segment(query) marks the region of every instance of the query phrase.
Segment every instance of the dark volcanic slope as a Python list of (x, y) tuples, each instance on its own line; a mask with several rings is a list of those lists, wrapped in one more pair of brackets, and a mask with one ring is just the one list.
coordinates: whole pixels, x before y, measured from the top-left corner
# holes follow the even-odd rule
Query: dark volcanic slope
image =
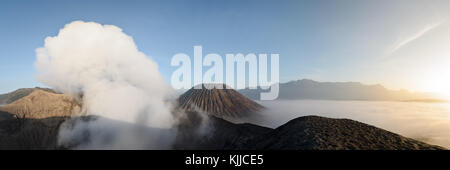
[[(195, 113), (190, 112), (187, 119), (179, 128), (179, 132), (174, 147), (176, 149), (209, 149), (254, 150), (433, 150), (446, 149), (441, 147), (428, 144), (398, 135), (379, 128), (355, 121), (347, 119), (334, 119), (315, 116), (308, 116), (296, 118), (281, 126), (275, 129), (268, 128), (250, 124), (236, 124), (211, 116), (201, 118)], [(208, 125), (203, 127), (205, 131), (201, 134), (198, 133), (201, 122), (206, 120)]]
[(255, 138), (248, 142), (245, 149), (295, 149), (318, 150), (339, 150), (341, 149), (350, 150), (426, 150), (445, 149), (441, 147), (430, 145), (425, 143), (401, 136), (379, 128), (355, 121), (347, 119), (334, 119), (315, 116), (307, 116), (294, 119), (272, 131), (268, 133)]
[[(333, 119), (315, 116), (299, 117), (275, 129), (268, 128), (250, 124), (235, 124), (213, 116), (207, 116), (202, 118), (196, 114), (190, 113), (191, 117), (196, 117), (179, 125), (176, 140), (173, 146), (174, 149), (217, 149), (237, 150), (241, 149), (248, 150), (260, 149), (261, 150), (380, 150), (394, 150), (398, 149), (405, 150), (427, 150), (446, 149), (441, 147), (431, 145), (401, 136), (375, 127), (351, 120), (345, 119)], [(57, 138), (59, 126), (70, 117), (54, 117), (42, 119), (18, 119), (0, 112), (0, 115), (4, 117), (0, 122), (0, 150), (7, 149), (71, 149), (63, 147), (57, 145)], [(130, 128), (136, 128), (134, 124), (126, 124)], [(202, 120), (207, 126), (200, 126)], [(117, 124), (112, 122), (114, 128)], [(85, 119), (89, 121), (89, 116)]]
[(59, 127), (68, 117), (53, 117), (41, 119), (15, 118), (8, 113), (4, 112), (0, 112), (0, 116), (4, 117), (0, 121), (0, 150), (16, 150), (23, 149), (27, 150), (32, 149), (65, 149), (57, 145), (57, 139)]
[(263, 108), (262, 106), (255, 102), (247, 98), (236, 91), (230, 88), (226, 90), (226, 85), (219, 85), (223, 89), (209, 88), (209, 89), (205, 87), (209, 86), (213, 86), (210, 84), (206, 85), (202, 85), (200, 89), (191, 88), (191, 89), (179, 97), (179, 108), (190, 111), (203, 111), (220, 118), (235, 118), (247, 116), (251, 113), (255, 112)]
[(244, 148), (246, 143), (253, 138), (267, 133), (273, 130), (273, 129), (246, 123), (242, 124), (235, 124), (213, 116), (198, 116), (201, 114), (194, 112), (186, 112), (187, 117), (178, 127), (178, 131), (175, 143), (174, 144), (174, 149), (218, 149), (235, 150), (240, 148)]

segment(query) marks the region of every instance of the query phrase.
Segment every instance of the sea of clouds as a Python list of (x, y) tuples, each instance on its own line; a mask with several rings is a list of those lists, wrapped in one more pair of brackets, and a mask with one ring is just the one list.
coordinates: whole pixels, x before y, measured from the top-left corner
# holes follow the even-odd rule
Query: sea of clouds
[(315, 115), (333, 118), (344, 118), (356, 120), (368, 124), (408, 137), (430, 143), (450, 148), (450, 103), (432, 103), (410, 102), (369, 101), (344, 101), (322, 100), (277, 100), (273, 101), (263, 101), (259, 103), (268, 108), (268, 109), (262, 113), (262, 119), (256, 120), (251, 120), (249, 122), (268, 127), (275, 128), (297, 117), (311, 115)]

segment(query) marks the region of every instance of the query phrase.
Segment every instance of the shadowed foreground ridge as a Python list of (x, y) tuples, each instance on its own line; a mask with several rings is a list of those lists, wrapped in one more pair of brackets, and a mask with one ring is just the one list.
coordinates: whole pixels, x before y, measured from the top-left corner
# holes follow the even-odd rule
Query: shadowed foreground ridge
[[(178, 133), (173, 145), (173, 149), (201, 149), (224, 150), (435, 150), (446, 149), (438, 146), (431, 145), (395, 134), (363, 123), (347, 119), (335, 119), (313, 116), (299, 117), (275, 129), (268, 128), (246, 123), (242, 124), (237, 124), (212, 116), (207, 116), (206, 120), (206, 126), (202, 127), (197, 120), (182, 124), (177, 128)], [(57, 138), (60, 125), (65, 121), (70, 120), (70, 117), (53, 117), (41, 119), (16, 119), (8, 113), (0, 112), (2, 117), (0, 124), (0, 149), (74, 149), (57, 145)], [(128, 124), (129, 128), (138, 127), (138, 125)], [(143, 133), (143, 137), (153, 137)], [(91, 139), (86, 138), (81, 140), (89, 141)], [(81, 119), (84, 121), (91, 121), (88, 119)], [(143, 128), (143, 132), (150, 131)], [(204, 132), (199, 132), (201, 128)]]
[(196, 134), (193, 126), (184, 126), (181, 131), (175, 149), (201, 149), (264, 150), (441, 150), (445, 148), (439, 146), (431, 145), (415, 140), (398, 135), (382, 129), (359, 122), (347, 119), (335, 119), (316, 116), (305, 116), (294, 119), (283, 125), (275, 129), (268, 128), (246, 123), (247, 124), (234, 124), (218, 118), (212, 118), (210, 128), (212, 132), (204, 136)]
[[(264, 107), (257, 103), (247, 98), (236, 91), (229, 87), (224, 84), (203, 84), (192, 88), (179, 97), (178, 102), (181, 109), (189, 111), (197, 111), (206, 112), (214, 116), (221, 118), (236, 118), (248, 116), (252, 113), (256, 112), (262, 109)], [(222, 89), (213, 88), (213, 86), (220, 87)]]
[(247, 149), (285, 150), (292, 149), (319, 150), (433, 150), (446, 149), (441, 147), (424, 143), (419, 141), (404, 137), (394, 133), (369, 125), (349, 119), (335, 119), (316, 116), (304, 116), (292, 120), (270, 132), (252, 139), (247, 144)]

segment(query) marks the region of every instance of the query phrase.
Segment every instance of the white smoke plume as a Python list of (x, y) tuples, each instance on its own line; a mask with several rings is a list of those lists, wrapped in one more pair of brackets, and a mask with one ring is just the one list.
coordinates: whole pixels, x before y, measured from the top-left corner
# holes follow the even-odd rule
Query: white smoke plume
[(169, 129), (174, 123), (174, 119), (171, 113), (171, 105), (169, 100), (173, 93), (169, 86), (165, 84), (156, 63), (138, 49), (132, 38), (124, 33), (120, 28), (112, 25), (103, 25), (93, 22), (73, 21), (60, 30), (57, 36), (46, 38), (44, 47), (36, 49), (37, 59), (35, 65), (38, 71), (37, 80), (53, 88), (58, 91), (76, 96), (80, 94), (84, 113), (102, 117), (89, 123), (77, 123), (70, 128), (61, 129), (59, 141), (62, 145), (78, 137), (83, 130), (90, 133), (92, 138), (89, 143), (84, 143), (81, 148), (132, 149), (153, 148), (162, 149), (169, 146), (158, 146), (151, 143), (171, 143), (169, 142), (154, 142), (160, 140), (160, 134), (150, 133), (143, 136), (141, 128), (136, 129), (131, 126), (116, 125), (115, 121), (132, 124), (155, 129)]

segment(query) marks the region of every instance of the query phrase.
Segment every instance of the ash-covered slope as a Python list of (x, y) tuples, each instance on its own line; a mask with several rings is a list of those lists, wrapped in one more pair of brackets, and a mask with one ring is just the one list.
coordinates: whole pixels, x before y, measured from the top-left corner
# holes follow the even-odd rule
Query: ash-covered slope
[[(279, 83), (279, 94), (278, 99), (287, 100), (301, 100), (305, 99), (322, 100), (353, 100), (386, 101), (413, 101), (436, 102), (442, 102), (446, 100), (441, 100), (434, 95), (425, 93), (414, 93), (403, 90), (390, 90), (381, 85), (367, 85), (357, 82), (319, 82), (307, 79), (301, 79), (303, 80), (292, 81), (285, 83)], [(255, 100), (260, 100), (260, 93), (269, 91), (268, 90), (256, 89), (245, 89), (239, 90), (240, 93), (249, 98)]]
[[(221, 118), (238, 118), (248, 116), (252, 113), (256, 112), (263, 108), (262, 106), (240, 94), (240, 93), (230, 88), (223, 84), (218, 85), (216, 84), (203, 84), (192, 88), (180, 96), (178, 100), (179, 104), (179, 108), (188, 111), (195, 111), (206, 112), (214, 116)], [(213, 86), (218, 86), (222, 88), (220, 89), (214, 88)]]
[(307, 116), (294, 119), (268, 133), (254, 138), (247, 143), (244, 149), (282, 150), (290, 150), (294, 149), (309, 150), (433, 150), (444, 149), (442, 147), (431, 145), (415, 140), (369, 125), (349, 119), (335, 119), (316, 116)]
[(42, 90), (36, 89), (30, 94), (17, 100), (12, 103), (2, 106), (0, 106), (0, 111), (7, 112), (21, 117), (25, 116), (27, 118), (46, 118), (54, 116), (70, 116), (75, 113), (79, 113), (81, 109), (81, 105), (78, 101), (71, 97), (67, 95), (50, 92)]
[(36, 88), (21, 88), (9, 93), (4, 94), (0, 94), (0, 105), (5, 104), (9, 104), (26, 96), (37, 90), (41, 90), (52, 93), (56, 93), (54, 90), (46, 88), (34, 87)]

